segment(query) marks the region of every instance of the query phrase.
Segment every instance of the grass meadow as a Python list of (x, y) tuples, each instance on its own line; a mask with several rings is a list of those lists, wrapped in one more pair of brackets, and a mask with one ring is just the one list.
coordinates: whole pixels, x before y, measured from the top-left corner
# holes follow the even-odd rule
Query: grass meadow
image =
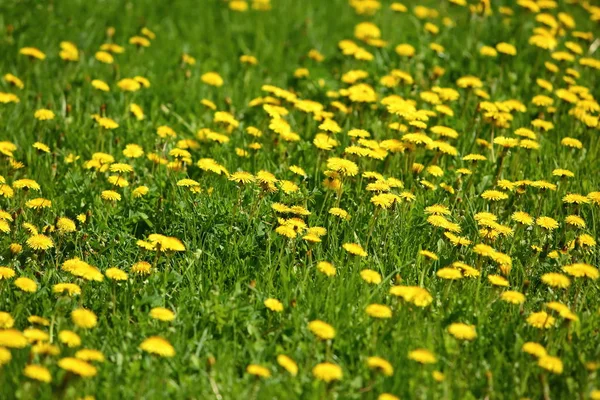
[(331, 0), (31, 1), (3, 0), (0, 7), (0, 399), (10, 399), (600, 399), (600, 310), (598, 233), (600, 229), (599, 50), (600, 7), (592, 1), (446, 1)]

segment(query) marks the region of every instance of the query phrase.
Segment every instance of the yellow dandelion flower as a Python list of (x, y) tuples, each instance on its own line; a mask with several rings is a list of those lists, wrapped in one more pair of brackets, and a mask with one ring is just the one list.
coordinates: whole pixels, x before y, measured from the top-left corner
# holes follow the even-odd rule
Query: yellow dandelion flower
[(422, 364), (433, 364), (437, 362), (437, 359), (434, 353), (426, 349), (419, 348), (409, 352), (408, 357), (409, 359), (413, 360)]
[(279, 312), (283, 311), (284, 308), (282, 303), (278, 300), (273, 298), (269, 298), (264, 301), (265, 308), (266, 307), (270, 310), (275, 312)]
[(286, 355), (281, 354), (277, 356), (277, 361), (279, 365), (289, 372), (292, 376), (296, 376), (298, 372), (298, 367), (296, 363), (296, 362)]
[(361, 257), (367, 257), (368, 253), (364, 250), (360, 244), (354, 243), (346, 243), (342, 246), (348, 253)]
[(316, 320), (309, 322), (308, 327), (311, 332), (321, 340), (329, 340), (334, 338), (336, 334), (335, 329), (330, 325), (320, 320)]
[(342, 380), (343, 376), (342, 368), (335, 364), (327, 362), (325, 362), (316, 365), (312, 370), (313, 375), (316, 379), (321, 380), (328, 383), (333, 381)]

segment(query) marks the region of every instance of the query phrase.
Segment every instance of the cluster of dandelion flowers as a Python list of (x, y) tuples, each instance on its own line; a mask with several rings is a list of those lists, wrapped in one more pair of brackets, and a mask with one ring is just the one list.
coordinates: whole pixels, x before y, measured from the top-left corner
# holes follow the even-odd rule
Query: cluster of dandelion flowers
[[(152, 61), (164, 45), (147, 26), (125, 37), (109, 26), (98, 49), (79, 49), (74, 42), (62, 41), (48, 56), (36, 47), (22, 47), (16, 64), (3, 76), (0, 105), (18, 126), (35, 126), (35, 137), (0, 140), (0, 154), (6, 165), (0, 184), (6, 210), (0, 210), (0, 233), (6, 234), (6, 266), (0, 268), (0, 290), (8, 303), (0, 313), (0, 365), (10, 392), (34, 393), (29, 389), (70, 393), (95, 387), (73, 376), (92, 377), (101, 372), (96, 366), (116, 356), (91, 348), (100, 336), (122, 336), (135, 360), (162, 366), (186, 383), (177, 357), (189, 319), (181, 305), (198, 275), (224, 264), (223, 278), (252, 258), (259, 270), (241, 272), (240, 278), (270, 269), (274, 276), (250, 281), (248, 296), (235, 296), (237, 287), (218, 285), (223, 293), (208, 300), (212, 308), (241, 308), (262, 332), (284, 339), (265, 348), (250, 345), (246, 360), (231, 360), (226, 349), (237, 338), (233, 320), (217, 321), (219, 341), (206, 346), (222, 345), (219, 361), (208, 355), (209, 386), (199, 389), (200, 396), (235, 390), (214, 379), (235, 373), (255, 396), (276, 396), (291, 380), (315, 394), (342, 398), (360, 395), (386, 400), (399, 400), (389, 391), (405, 378), (412, 387), (417, 375), (424, 379), (423, 394), (477, 387), (462, 370), (441, 372), (452, 364), (477, 363), (498, 340), (492, 325), (507, 321), (507, 330), (525, 339), (519, 355), (524, 384), (508, 389), (513, 397), (526, 389), (533, 394), (578, 392), (581, 397), (600, 398), (588, 381), (600, 366), (593, 358), (593, 322), (598, 271), (595, 213), (600, 205), (600, 190), (587, 193), (597, 183), (588, 166), (598, 149), (593, 136), (600, 126), (600, 109), (594, 89), (600, 61), (591, 57), (599, 8), (584, 2), (571, 17), (570, 4), (525, 0), (493, 7), (487, 1), (450, 0), (448, 7), (352, 0), (337, 11), (355, 13), (358, 20), (339, 41), (295, 56), (301, 62), (288, 66), (284, 89), (270, 84), (279, 70), (264, 53), (261, 62), (245, 48), (223, 65), (209, 65), (186, 48), (173, 51), (172, 90), (188, 90), (201, 119), (182, 113), (182, 96), (172, 96), (172, 104), (154, 101), (164, 88), (152, 91), (150, 80), (134, 74), (142, 60), (149, 76), (161, 75)], [(440, 63), (457, 55), (447, 39), (464, 18), (490, 31), (457, 50), (473, 55), (468, 75), (455, 63)], [(54, 102), (57, 87), (39, 87), (39, 72), (56, 72), (57, 80), (79, 89), (73, 70), (86, 79), (81, 90), (99, 107), (91, 117), (73, 90), (66, 108)], [(227, 0), (222, 10), (233, 25), (277, 6), (270, 0)], [(510, 80), (523, 78), (525, 57), (537, 51), (544, 61), (526, 91), (495, 83), (510, 69)], [(421, 336), (409, 348), (385, 334), (408, 321), (416, 331), (436, 330), (441, 341)], [(423, 35), (416, 41), (408, 35), (375, 23), (389, 18), (402, 22), (408, 18)], [(319, 351), (307, 358), (285, 339), (296, 334)], [(264, 243), (281, 248), (279, 260), (243, 245)], [(493, 312), (475, 324), (479, 297), (492, 300)], [(372, 343), (352, 363), (342, 364), (343, 354), (360, 348), (369, 335)], [(114, 325), (110, 322), (133, 306), (136, 325)], [(336, 293), (359, 302), (339, 310), (327, 301)], [(398, 351), (409, 368), (398, 372), (387, 358)], [(510, 38), (505, 25), (535, 26)], [(491, 375), (505, 360), (501, 356), (486, 359)], [(231, 96), (242, 80), (252, 98)], [(147, 304), (143, 295), (157, 290), (166, 295)], [(101, 374), (110, 381), (120, 371), (107, 368)], [(580, 374), (571, 352), (587, 363)], [(439, 313), (440, 305), (448, 306), (450, 319)], [(531, 378), (541, 377), (542, 386), (530, 385)], [(295, 274), (290, 292), (286, 274)], [(224, 252), (223, 237), (233, 244)], [(66, 307), (43, 307), (55, 301)], [(83, 132), (79, 141), (70, 132)]]

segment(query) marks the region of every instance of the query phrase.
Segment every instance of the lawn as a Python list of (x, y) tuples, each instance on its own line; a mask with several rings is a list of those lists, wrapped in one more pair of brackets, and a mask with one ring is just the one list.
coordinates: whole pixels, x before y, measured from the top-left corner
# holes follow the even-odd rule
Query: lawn
[(266, 0), (98, 1), (64, 0), (47, 2), (4, 0), (0, 12), (0, 399), (441, 399), (600, 399), (600, 308), (598, 235), (600, 230), (599, 51), (600, 8), (584, 1), (488, 1)]

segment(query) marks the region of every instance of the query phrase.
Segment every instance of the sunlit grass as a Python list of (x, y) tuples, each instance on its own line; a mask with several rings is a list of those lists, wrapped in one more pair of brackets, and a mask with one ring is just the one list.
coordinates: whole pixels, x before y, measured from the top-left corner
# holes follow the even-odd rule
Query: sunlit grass
[(91, 3), (70, 0), (38, 5), (12, 1), (0, 6), (0, 240), (0, 398), (247, 398), (432, 399), (599, 398), (597, 370), (600, 365), (597, 237), (600, 198), (597, 84), (599, 67), (597, 33), (600, 9), (589, 4), (522, 1), (517, 4), (455, 1), (396, 3), (371, 0), (311, 0)]

